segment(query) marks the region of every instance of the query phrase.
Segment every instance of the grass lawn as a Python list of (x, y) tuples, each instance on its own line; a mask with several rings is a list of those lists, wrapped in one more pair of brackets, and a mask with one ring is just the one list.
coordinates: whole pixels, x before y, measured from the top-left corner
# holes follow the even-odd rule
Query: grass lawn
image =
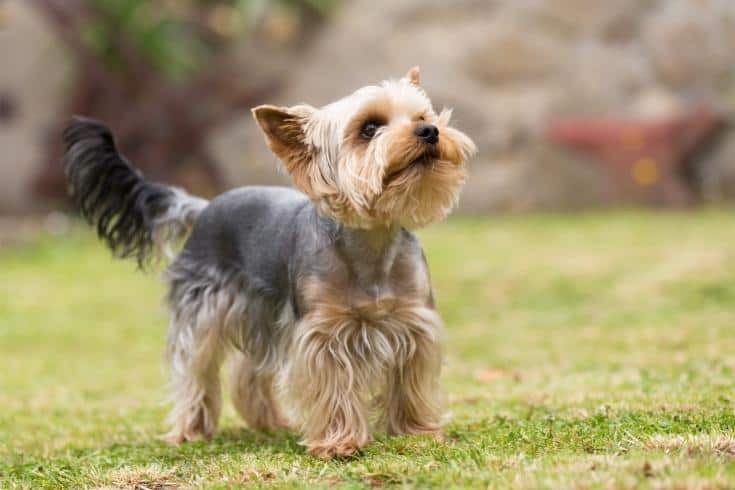
[(161, 302), (163, 289), (157, 278), (136, 273), (132, 263), (111, 261), (108, 252), (84, 230), (0, 252), (0, 487), (56, 488), (115, 487), (160, 489), (180, 487), (379, 487), (568, 488), (572, 487), (735, 488), (735, 215), (723, 209), (687, 214), (665, 214), (619, 211), (563, 216), (526, 216), (455, 220), (422, 232), (439, 304), (447, 325), (445, 384), (453, 416), (442, 443), (428, 438), (378, 438), (357, 459), (325, 462), (306, 456), (293, 433), (252, 433), (227, 405), (218, 438), (210, 442), (171, 447), (159, 441), (167, 409), (162, 355), (167, 321)]

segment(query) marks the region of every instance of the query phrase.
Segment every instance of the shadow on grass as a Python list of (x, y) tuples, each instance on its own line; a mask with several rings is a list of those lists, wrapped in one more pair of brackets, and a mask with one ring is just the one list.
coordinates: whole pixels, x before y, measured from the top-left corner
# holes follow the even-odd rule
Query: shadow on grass
[(213, 440), (208, 443), (219, 443), (233, 445), (243, 449), (261, 449), (264, 447), (275, 449), (271, 453), (285, 452), (290, 453), (298, 453), (303, 452), (303, 448), (298, 442), (300, 438), (298, 434), (294, 432), (286, 430), (272, 431), (258, 431), (242, 427), (231, 427), (221, 430)]
[(108, 471), (124, 467), (144, 467), (156, 464), (166, 467), (185, 463), (189, 470), (209, 464), (214, 460), (227, 456), (239, 457), (247, 454), (263, 458), (277, 456), (295, 458), (305, 455), (303, 449), (298, 443), (298, 435), (284, 431), (270, 432), (259, 432), (244, 428), (225, 428), (212, 440), (185, 443), (177, 446), (169, 444), (157, 437), (151, 437), (143, 441), (127, 443), (116, 443), (92, 447), (70, 447), (66, 451), (50, 456), (40, 457), (18, 454), (5, 464), (0, 462), (0, 480), (9, 479), (28, 483), (35, 482), (42, 482), (46, 485), (65, 485), (89, 475), (91, 468), (102, 474)]
[(286, 431), (264, 432), (243, 428), (232, 427), (223, 429), (212, 440), (191, 442), (178, 445), (171, 445), (159, 439), (153, 439), (147, 442), (136, 444), (110, 445), (102, 450), (108, 452), (132, 452), (160, 456), (171, 462), (186, 459), (207, 457), (208, 458), (229, 454), (241, 454), (266, 455), (282, 454), (297, 455), (303, 452), (302, 447), (298, 443), (299, 438), (297, 434)]

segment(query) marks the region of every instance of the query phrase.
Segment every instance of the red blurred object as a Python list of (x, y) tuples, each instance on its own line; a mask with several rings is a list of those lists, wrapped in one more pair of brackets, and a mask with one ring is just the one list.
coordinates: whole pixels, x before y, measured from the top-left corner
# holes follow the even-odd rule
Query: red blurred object
[(696, 200), (697, 194), (692, 177), (692, 165), (697, 164), (692, 157), (715, 137), (725, 122), (722, 115), (706, 107), (700, 107), (679, 115), (655, 120), (579, 117), (557, 119), (550, 122), (546, 131), (546, 139), (555, 144), (596, 157), (605, 167), (610, 177), (609, 192), (613, 200), (632, 200), (649, 204), (678, 207), (690, 204)]

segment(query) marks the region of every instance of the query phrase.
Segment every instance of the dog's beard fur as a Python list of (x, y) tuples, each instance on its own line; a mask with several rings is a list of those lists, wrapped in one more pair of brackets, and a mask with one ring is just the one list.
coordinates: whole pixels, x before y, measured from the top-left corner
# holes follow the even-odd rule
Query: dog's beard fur
[[(436, 115), (426, 94), (419, 84), (417, 77), (410, 74), (405, 78), (363, 88), (343, 99), (319, 109), (304, 105), (287, 108), (261, 106), (254, 110), (255, 117), (265, 134), (268, 145), (283, 162), (295, 185), (309, 196), (324, 214), (347, 226), (363, 228), (396, 224), (409, 228), (421, 227), (444, 218), (456, 204), (466, 176), (465, 163), (477, 148), (467, 135), (449, 126), (452, 110), (445, 110)], [(432, 124), (439, 129), (439, 141), (432, 146), (419, 139), (414, 132), (420, 124)], [(377, 120), (381, 125), (374, 137), (368, 140), (361, 133), (363, 124)]]
[(408, 228), (423, 226), (442, 219), (451, 211), (458, 201), (460, 190), (465, 180), (466, 174), (464, 162), (474, 150), (472, 143), (466, 136), (447, 125), (452, 112), (446, 110), (437, 118), (440, 138), (436, 147), (427, 148), (421, 144), (417, 144), (415, 135), (410, 131), (395, 137), (395, 141), (391, 144), (388, 160), (390, 164), (384, 167), (382, 182), (383, 186), (373, 205), (372, 213), (376, 221), (385, 223), (396, 222)]

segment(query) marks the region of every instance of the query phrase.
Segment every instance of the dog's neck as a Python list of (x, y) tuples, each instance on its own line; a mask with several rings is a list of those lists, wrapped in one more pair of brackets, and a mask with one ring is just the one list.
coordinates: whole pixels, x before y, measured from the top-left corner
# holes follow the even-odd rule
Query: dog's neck
[(358, 286), (366, 290), (375, 289), (380, 289), (387, 281), (398, 253), (401, 236), (401, 227), (397, 225), (388, 225), (367, 229), (351, 228), (343, 226), (338, 227), (335, 244), (340, 254), (353, 274)]

